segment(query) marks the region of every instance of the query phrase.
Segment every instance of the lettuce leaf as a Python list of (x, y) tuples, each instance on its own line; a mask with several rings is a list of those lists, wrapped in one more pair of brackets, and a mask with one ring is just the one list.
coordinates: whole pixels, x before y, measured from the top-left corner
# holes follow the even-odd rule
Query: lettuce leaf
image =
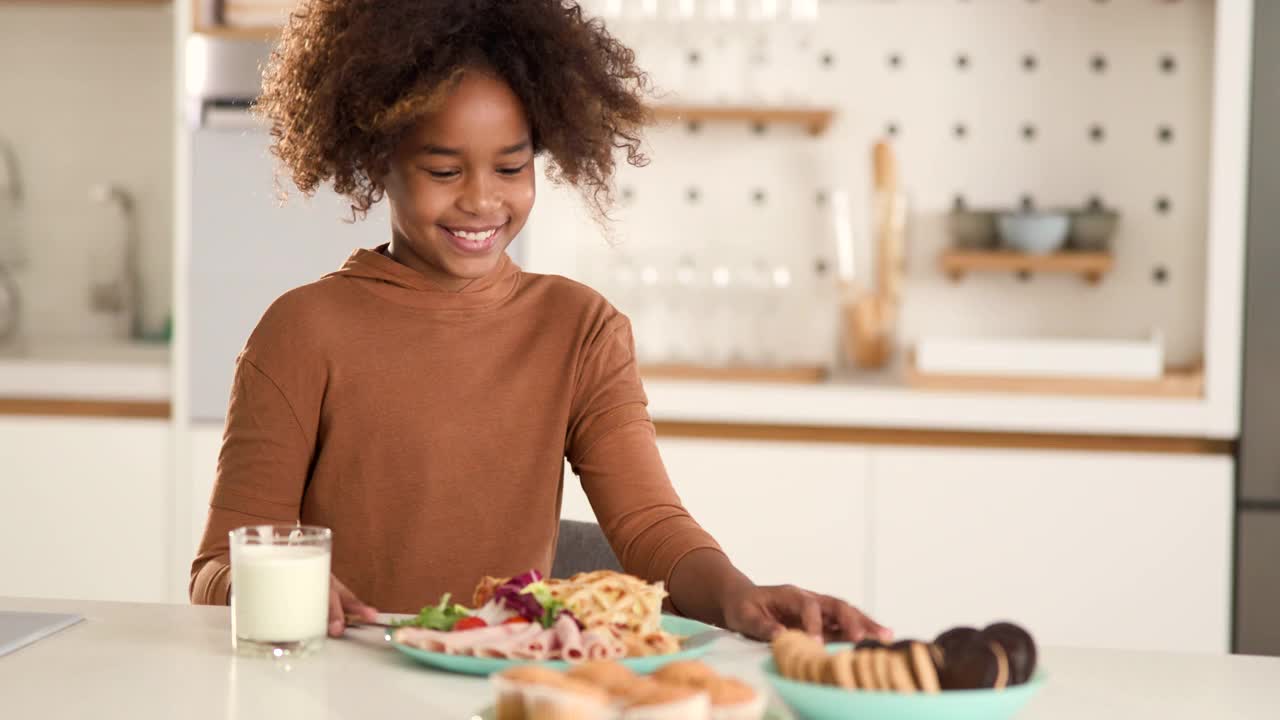
[(440, 631), (451, 631), (454, 625), (461, 619), (470, 615), (469, 609), (459, 604), (450, 604), (451, 595), (446, 592), (438, 605), (424, 607), (416, 617), (394, 623), (397, 627), (404, 626), (411, 626)]

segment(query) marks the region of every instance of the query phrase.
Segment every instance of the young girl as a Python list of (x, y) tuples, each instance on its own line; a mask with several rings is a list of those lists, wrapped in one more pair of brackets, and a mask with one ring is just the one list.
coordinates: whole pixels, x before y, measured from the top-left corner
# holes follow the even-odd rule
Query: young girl
[(677, 612), (764, 640), (786, 625), (829, 637), (889, 639), (889, 632), (843, 601), (789, 586), (760, 587), (743, 575), (682, 507), (659, 458), (627, 319), (591, 289), (561, 277), (524, 273), (503, 252), (527, 221), (535, 196), (534, 157), (547, 155), (556, 179), (577, 186), (601, 219), (609, 208), (615, 149), (641, 166), (639, 134), (647, 119), (645, 78), (632, 53), (570, 0), (308, 0), (293, 14), (267, 71), (259, 111), (272, 122), (273, 149), (305, 194), (330, 181), (360, 215), (385, 196), (391, 208), (390, 242), (374, 250), (356, 250), (340, 270), (280, 297), (266, 312), (239, 357), (206, 531), (191, 572), (192, 602), (226, 604), (230, 593), (227, 531), (248, 524), (299, 522), (333, 528), (330, 634), (341, 635), (346, 613), (413, 612), (446, 592), (468, 599), (479, 578), (549, 570), (556, 544), (564, 458), (570, 461), (619, 560), (628, 572), (666, 584)]

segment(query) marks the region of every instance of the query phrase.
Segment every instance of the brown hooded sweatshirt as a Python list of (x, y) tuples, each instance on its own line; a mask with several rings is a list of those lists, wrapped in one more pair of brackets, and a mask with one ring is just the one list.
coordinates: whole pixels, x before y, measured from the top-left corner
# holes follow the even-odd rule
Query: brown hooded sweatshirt
[(694, 549), (719, 547), (688, 515), (670, 484), (656, 447), (627, 319), (591, 289), (561, 277), (524, 273), (505, 255), (493, 274), (451, 293), (377, 251), (357, 250), (339, 271), (283, 295), (267, 310), (239, 357), (205, 533), (191, 571), (190, 596), (194, 603), (226, 604), (229, 596), (228, 530), (248, 524), (297, 522), (328, 527), (334, 532), (332, 570), (359, 598), (386, 612), (414, 612), (447, 592), (467, 600), (481, 576), (510, 576), (532, 568), (548, 572), (556, 545), (564, 460), (567, 456), (625, 570), (653, 581), (667, 581), (679, 560)]

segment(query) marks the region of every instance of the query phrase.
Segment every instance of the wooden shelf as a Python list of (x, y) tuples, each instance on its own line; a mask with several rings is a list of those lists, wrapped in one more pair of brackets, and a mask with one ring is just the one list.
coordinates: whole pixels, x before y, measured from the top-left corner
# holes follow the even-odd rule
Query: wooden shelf
[(828, 129), (835, 115), (834, 110), (826, 108), (815, 108), (772, 106), (732, 106), (671, 104), (654, 106), (654, 119), (667, 122), (745, 122), (755, 124), (781, 123), (803, 125), (810, 135), (820, 135)]
[(776, 368), (758, 367), (708, 367), (684, 364), (657, 364), (641, 366), (640, 370), (643, 377), (650, 379), (690, 380), (732, 382), (754, 382), (795, 383), (806, 384), (823, 382), (827, 377), (828, 373), (826, 368), (819, 366), (801, 366)]
[(92, 400), (57, 398), (8, 398), (0, 397), (0, 416), (9, 415), (73, 417), (144, 418), (162, 419), (170, 417), (171, 407), (169, 401), (138, 401)]
[(1111, 254), (1103, 252), (1061, 252), (1044, 255), (1038, 255), (1009, 251), (964, 250), (952, 249), (941, 254), (941, 267), (956, 282), (969, 272), (1055, 273), (1079, 274), (1090, 284), (1098, 284), (1104, 275), (1112, 269), (1114, 260)]

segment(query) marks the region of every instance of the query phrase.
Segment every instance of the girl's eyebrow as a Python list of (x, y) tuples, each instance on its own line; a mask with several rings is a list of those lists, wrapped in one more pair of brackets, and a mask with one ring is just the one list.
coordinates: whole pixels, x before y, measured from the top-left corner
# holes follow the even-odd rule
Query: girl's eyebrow
[[(457, 157), (463, 154), (460, 149), (427, 144), (421, 147), (418, 152), (421, 154), (436, 155), (440, 155), (452, 157)], [(508, 155), (517, 153), (525, 150), (530, 147), (530, 141), (527, 139), (515, 144), (499, 149), (498, 155)]]

